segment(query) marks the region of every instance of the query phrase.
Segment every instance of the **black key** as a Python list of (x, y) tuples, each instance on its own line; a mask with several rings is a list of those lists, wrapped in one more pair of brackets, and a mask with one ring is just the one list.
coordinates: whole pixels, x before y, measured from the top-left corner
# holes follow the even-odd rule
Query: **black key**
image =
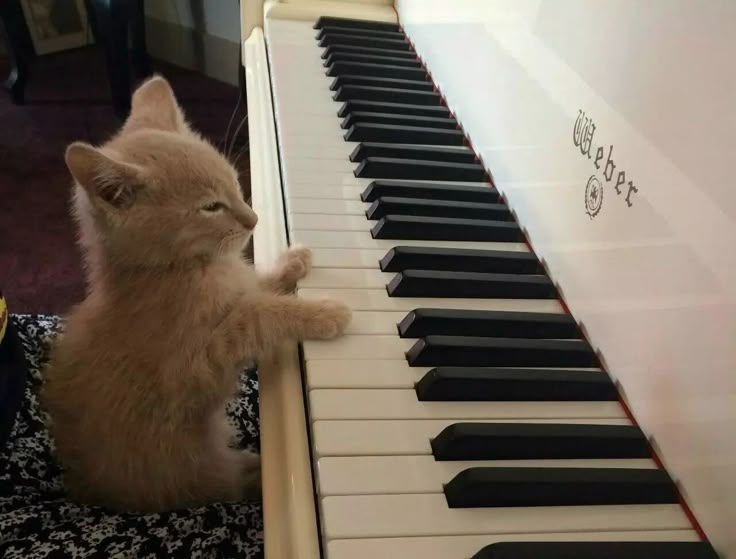
[(644, 542), (602, 541), (598, 542), (580, 541), (563, 542), (559, 541), (539, 542), (501, 542), (488, 545), (475, 554), (471, 559), (720, 559), (711, 545), (705, 542)]
[(427, 78), (426, 71), (421, 67), (391, 64), (378, 64), (374, 62), (367, 61), (360, 61), (345, 60), (332, 63), (327, 69), (326, 74), (334, 77), (344, 75), (351, 75), (360, 74), (369, 76), (416, 80), (423, 80)]
[[(383, 196), (393, 196), (405, 198), (415, 198), (441, 200), (450, 200), (493, 203), (499, 201), (499, 193), (489, 184), (485, 186), (477, 186), (452, 183), (429, 183), (395, 180), (376, 180), (371, 182), (361, 194), (361, 200), (365, 202), (372, 202)], [(356, 150), (365, 145), (361, 144)]]
[(340, 44), (356, 46), (361, 46), (369, 48), (387, 50), (396, 50), (411, 51), (413, 50), (410, 44), (405, 38), (399, 39), (390, 39), (379, 37), (367, 36), (363, 36), (351, 34), (329, 33), (321, 38), (317, 44), (321, 47), (326, 47), (335, 44)]
[(454, 118), (440, 117), (433, 117), (414, 115), (403, 115), (395, 113), (378, 113), (359, 111), (354, 111), (344, 119), (340, 126), (345, 130), (357, 123), (371, 123), (386, 124), (402, 126), (416, 126), (434, 128), (442, 128), (452, 130), (458, 129), (458, 123)]
[(431, 240), (515, 242), (523, 239), (522, 232), (517, 223), (510, 221), (497, 221), (451, 218), (416, 216), (395, 215), (384, 217), (375, 224), (371, 230), (372, 237), (378, 239)]
[(387, 51), (383, 49), (374, 49), (351, 45), (336, 44), (328, 46), (324, 49), (321, 58), (326, 59), (332, 54), (338, 52), (384, 56), (388, 56), (418, 60), (416, 53), (409, 51), (397, 50)]
[(443, 180), (454, 181), (480, 182), (488, 179), (485, 169), (478, 163), (467, 164), (463, 163), (439, 162), (424, 160), (416, 160), (393, 158), (369, 157), (360, 163), (354, 171), (354, 175), (359, 178), (385, 178), (410, 179), (439, 181)]
[(433, 456), (437, 461), (487, 460), (598, 459), (620, 459), (651, 458), (651, 452), (644, 434), (637, 425), (610, 425), (563, 423), (464, 423), (450, 424), (431, 440)]
[(437, 117), (450, 117), (450, 110), (444, 106), (426, 106), (397, 103), (382, 103), (370, 101), (358, 100), (354, 100), (345, 102), (338, 111), (338, 117), (344, 118), (355, 112), (368, 112), (391, 113), (410, 115), (421, 115)]
[(376, 220), (391, 215), (433, 216), (444, 217), (463, 217), (468, 219), (511, 220), (512, 216), (507, 206), (502, 203), (485, 203), (393, 197), (381, 197), (374, 201), (366, 212), (368, 219)]
[[(323, 66), (329, 69), (334, 64), (341, 62), (357, 62), (388, 66), (396, 66), (404, 68), (422, 69), (421, 62), (415, 58), (401, 57), (390, 57), (390, 51), (386, 51), (386, 55), (373, 55), (359, 54), (352, 52), (338, 51), (329, 55), (324, 61)], [(401, 77), (399, 76), (388, 76), (391, 77)]]
[[(437, 309), (420, 309), (409, 312), (398, 324), (399, 335), (403, 338), (418, 338), (430, 335), (447, 335), (491, 337), (573, 339), (580, 337), (575, 319), (569, 314), (527, 312), (471, 310)], [(588, 379), (587, 375), (581, 379)]]
[(617, 401), (618, 395), (615, 386), (608, 375), (603, 371), (588, 371), (557, 369), (461, 368), (442, 367), (429, 370), (414, 387), (419, 401)]
[(399, 31), (368, 29), (354, 28), (338, 26), (323, 26), (315, 36), (317, 40), (322, 39), (325, 35), (332, 34), (344, 34), (352, 36), (371, 37), (386, 39), (402, 40), (406, 40), (406, 36), (403, 32)]
[[(421, 67), (421, 62), (413, 51), (392, 50), (388, 50), (376, 48), (368, 48), (357, 46), (335, 44), (324, 49), (321, 57), (323, 61), (323, 66), (327, 66), (327, 59), (333, 62), (338, 61), (347, 61), (352, 60), (354, 56), (362, 56), (379, 57), (379, 61), (386, 57), (391, 59), (395, 58), (416, 63), (410, 66)], [(400, 64), (402, 67), (406, 64)], [(384, 64), (383, 61), (378, 63)]]
[(345, 28), (360, 29), (366, 29), (401, 32), (401, 28), (397, 23), (357, 19), (345, 18), (326, 16), (321, 16), (313, 26), (314, 29), (321, 29), (330, 26), (337, 26)]
[(387, 293), (391, 297), (474, 298), (539, 299), (555, 298), (556, 292), (554, 285), (546, 275), (525, 275), (445, 271), (407, 270), (397, 273), (387, 285)]
[(335, 78), (330, 86), (330, 90), (334, 91), (345, 85), (363, 85), (381, 87), (389, 87), (402, 89), (426, 91), (434, 91), (434, 85), (427, 80), (411, 80), (368, 76), (348, 75), (341, 75)]
[(442, 146), (430, 146), (386, 143), (364, 142), (358, 145), (350, 156), (350, 161), (359, 162), (368, 157), (381, 157), (438, 161), (472, 164), (477, 162), (476, 157), (472, 150), (466, 147)]
[(395, 272), (411, 269), (506, 273), (522, 274), (536, 274), (544, 271), (536, 256), (531, 253), (515, 251), (503, 251), (476, 249), (465, 249), (397, 246), (391, 249), (380, 261), (381, 270), (385, 272)]
[(439, 94), (433, 91), (422, 91), (391, 88), (351, 85), (346, 85), (337, 90), (333, 96), (333, 100), (338, 101), (347, 101), (355, 99), (383, 102), (392, 102), (422, 105), (442, 105), (442, 100)]
[(615, 505), (638, 504), (678, 504), (678, 494), (674, 483), (665, 470), (658, 469), (590, 468), (466, 468), (443, 487), (449, 508), (557, 506)]
[(383, 142), (438, 145), (464, 145), (465, 139), (464, 133), (460, 130), (451, 130), (423, 127), (401, 126), (367, 123), (359, 123), (352, 126), (344, 136), (344, 140), (353, 142), (368, 141), (376, 141)]
[(444, 336), (431, 335), (417, 340), (405, 355), (410, 366), (477, 366), (500, 367), (597, 367), (596, 357), (590, 345), (584, 340), (566, 340)]

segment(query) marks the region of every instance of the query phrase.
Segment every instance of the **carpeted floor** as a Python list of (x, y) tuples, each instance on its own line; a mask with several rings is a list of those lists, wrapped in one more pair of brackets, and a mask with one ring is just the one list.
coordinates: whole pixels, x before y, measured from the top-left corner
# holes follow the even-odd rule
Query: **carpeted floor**
[[(97, 46), (37, 58), (32, 69), (33, 73), (26, 91), (26, 105), (14, 106), (6, 92), (0, 89), (0, 288), (7, 297), (11, 313), (63, 313), (83, 296), (83, 288), (80, 261), (68, 208), (71, 180), (63, 160), (64, 149), (71, 141), (82, 140), (95, 144), (102, 142), (120, 126), (111, 108), (104, 56)], [(240, 95), (237, 88), (189, 71), (155, 62), (155, 70), (169, 79), (191, 124), (216, 145), (224, 144), (229, 120)], [(247, 153), (237, 163), (246, 197), (250, 190)], [(229, 136), (245, 114), (244, 101), (235, 117)], [(8, 62), (0, 57), (0, 80), (4, 80), (8, 70)]]

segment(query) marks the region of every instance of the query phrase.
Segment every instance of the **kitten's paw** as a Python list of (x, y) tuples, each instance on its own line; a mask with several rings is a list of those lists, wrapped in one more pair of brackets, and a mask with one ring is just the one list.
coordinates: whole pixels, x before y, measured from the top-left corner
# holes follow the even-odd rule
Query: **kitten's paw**
[(344, 303), (340, 301), (331, 299), (325, 299), (316, 302), (317, 308), (315, 315), (310, 323), (312, 337), (320, 339), (329, 339), (334, 338), (344, 333), (351, 321), (352, 317), (352, 310)]
[(292, 285), (298, 280), (305, 277), (311, 269), (312, 263), (312, 255), (311, 250), (306, 247), (299, 245), (295, 245), (286, 251), (281, 258), (281, 263), (278, 274), (282, 282)]

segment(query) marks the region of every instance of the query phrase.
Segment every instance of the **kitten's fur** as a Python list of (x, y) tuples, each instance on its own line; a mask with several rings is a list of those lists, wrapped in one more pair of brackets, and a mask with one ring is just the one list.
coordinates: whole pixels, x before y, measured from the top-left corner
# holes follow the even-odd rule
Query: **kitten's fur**
[(304, 248), (290, 248), (270, 274), (259, 276), (241, 256), (257, 217), (243, 199), (234, 169), (215, 149), (190, 130), (167, 82), (158, 76), (144, 83), (133, 95), (131, 114), (120, 132), (100, 149), (77, 142), (67, 148), (66, 163), (75, 180), (74, 206), (87, 268), (88, 292), (85, 300), (66, 317), (65, 330), (53, 349), (42, 395), (70, 495), (75, 499), (125, 510), (158, 511), (250, 496), (259, 492), (260, 466), (258, 455), (231, 448), (233, 434), (223, 410), (237, 387), (241, 366), (265, 356), (284, 341), (309, 338), (326, 339), (341, 335), (352, 317), (347, 305), (331, 300), (303, 300), (287, 293), (310, 269), (310, 252)]

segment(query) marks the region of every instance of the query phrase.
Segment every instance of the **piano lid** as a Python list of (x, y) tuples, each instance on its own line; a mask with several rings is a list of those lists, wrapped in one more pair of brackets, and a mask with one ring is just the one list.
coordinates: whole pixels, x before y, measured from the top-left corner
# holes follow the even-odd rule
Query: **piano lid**
[(719, 553), (736, 553), (735, 479), (736, 379), (736, 250), (736, 191), (733, 187), (736, 74), (732, 71), (736, 45), (736, 3), (724, 1), (702, 2), (692, 0), (592, 2), (584, 0), (493, 1), (483, 0), (401, 0), (396, 3), (400, 21), (462, 126), (539, 254), (609, 370), (620, 383), (637, 420), (653, 439), (670, 472), (683, 484), (683, 492)]

